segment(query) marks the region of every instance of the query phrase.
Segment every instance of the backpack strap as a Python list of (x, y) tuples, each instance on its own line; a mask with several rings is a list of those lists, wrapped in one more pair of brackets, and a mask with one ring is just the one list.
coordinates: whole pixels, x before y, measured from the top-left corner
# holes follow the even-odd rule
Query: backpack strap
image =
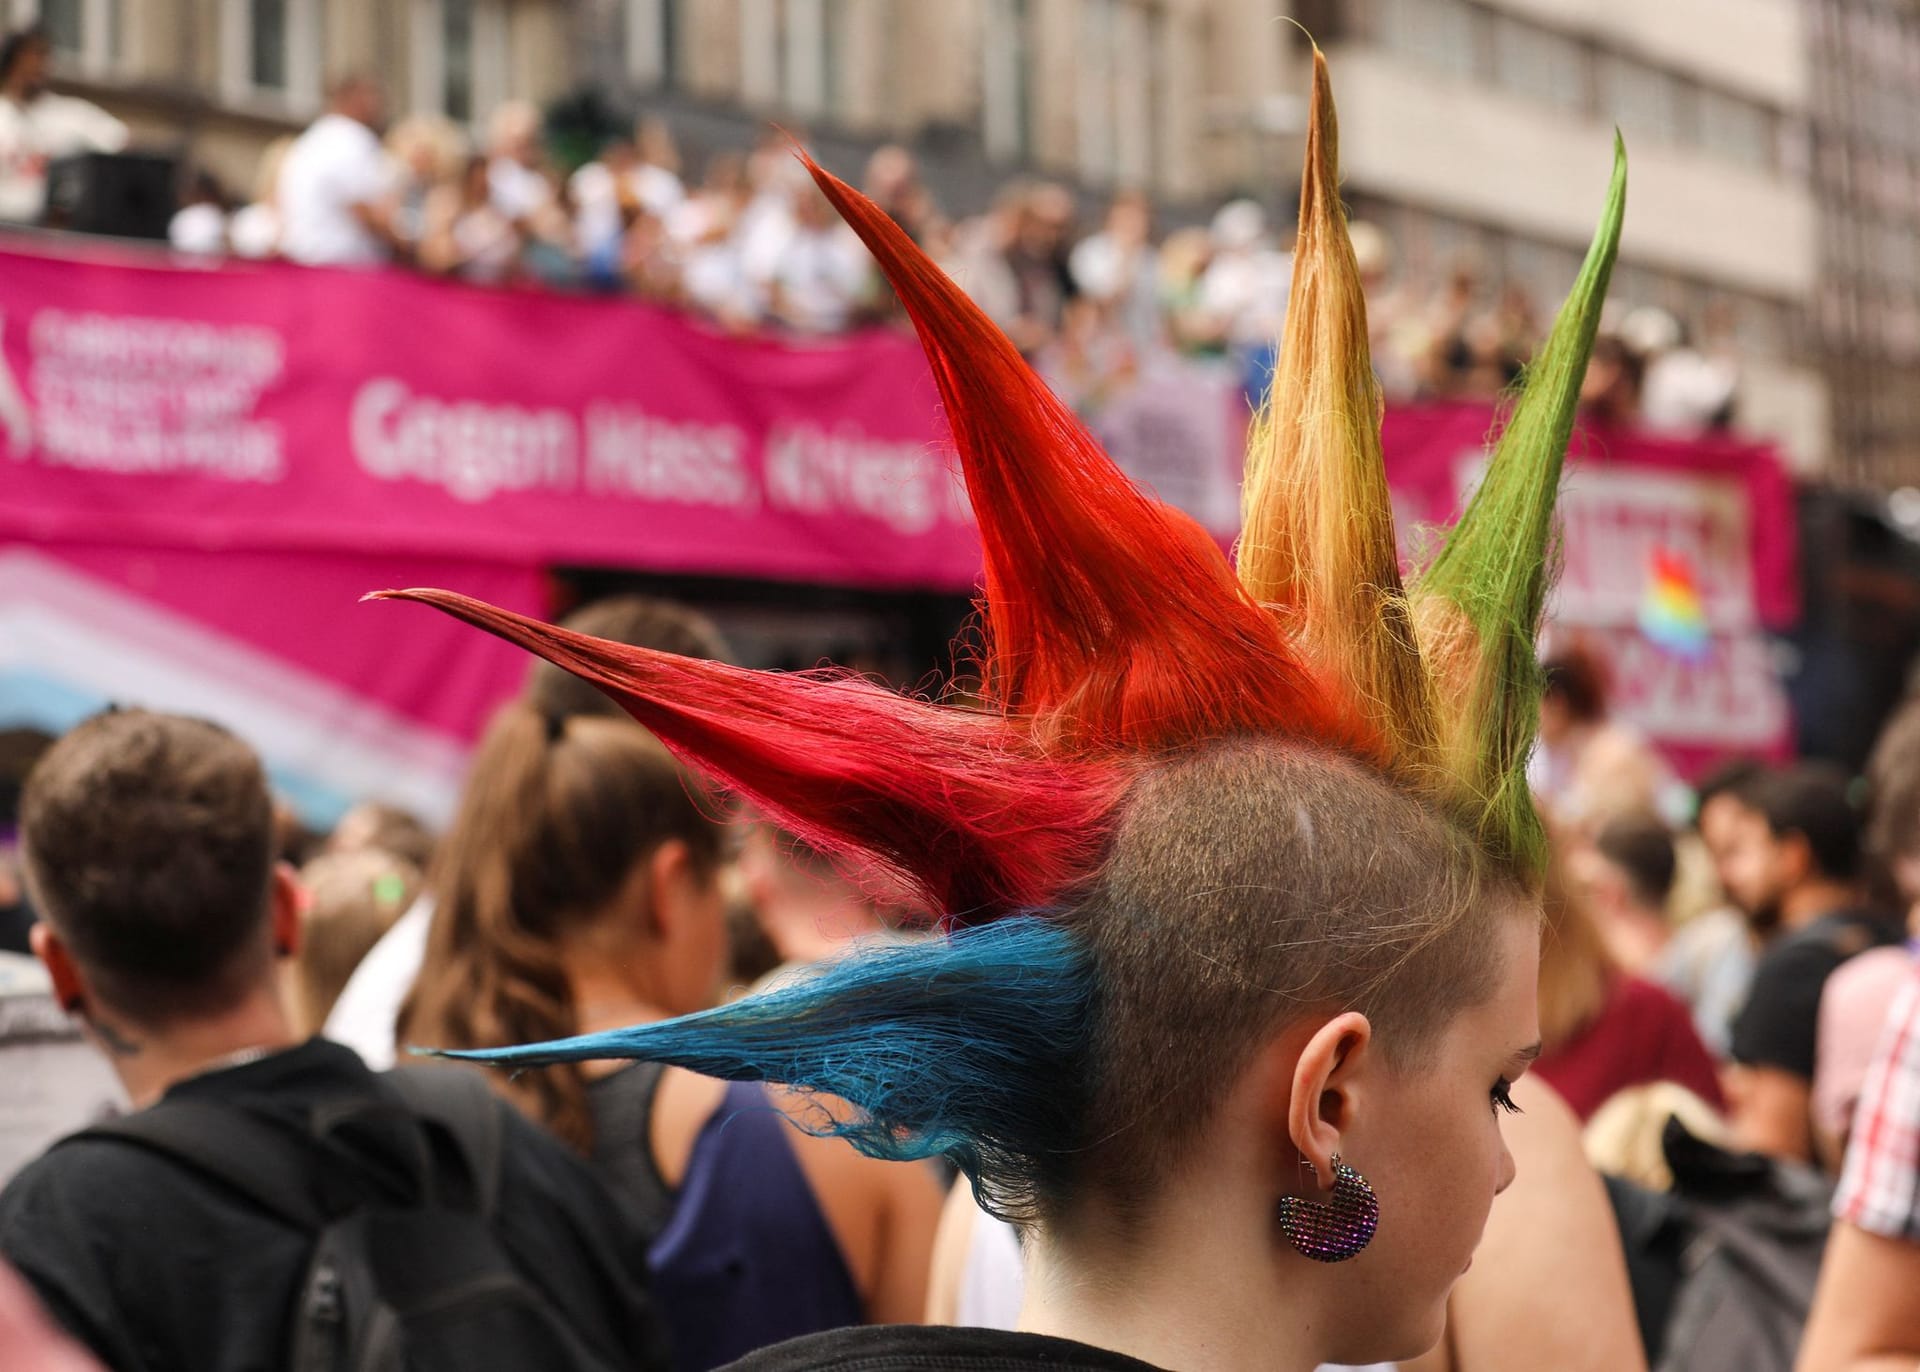
[(133, 1114), (100, 1123), (59, 1141), (64, 1144), (85, 1140), (114, 1140), (144, 1148), (228, 1187), (294, 1227), (317, 1233), (328, 1219), (312, 1187), (315, 1151), (307, 1136), (247, 1111), (199, 1101), (163, 1101)]
[(412, 1113), (443, 1127), (458, 1144), (468, 1169), (476, 1211), (482, 1219), (492, 1219), (500, 1186), (505, 1106), (476, 1071), (446, 1066), (397, 1067), (382, 1075)]

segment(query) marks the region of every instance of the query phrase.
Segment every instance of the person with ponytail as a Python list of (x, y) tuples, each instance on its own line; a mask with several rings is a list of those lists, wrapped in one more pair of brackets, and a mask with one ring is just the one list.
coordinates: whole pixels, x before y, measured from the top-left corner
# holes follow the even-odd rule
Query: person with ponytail
[[(324, 1036), (354, 1049), (370, 1067), (383, 1071), (396, 1063), (396, 1028), (402, 1006), (420, 970), (433, 918), (434, 897), (431, 888), (416, 900), (354, 969), (325, 1023)], [(726, 660), (729, 649), (716, 627), (704, 616), (680, 604), (636, 594), (617, 594), (586, 603), (562, 621), (567, 627), (604, 639), (691, 657)], [(618, 706), (587, 683), (543, 661), (535, 661), (530, 670), (522, 698), (548, 720), (566, 720), (578, 715), (626, 718)]]
[[(736, 838), (727, 803), (680, 766), (657, 740), (625, 718), (546, 712), (536, 696), (505, 707), (476, 752), (461, 806), (435, 868), (436, 907), (423, 966), (401, 1018), (402, 1042), (480, 1050), (700, 1012), (720, 1001), (728, 950), (722, 875)], [(654, 1292), (669, 1327), (675, 1368), (697, 1372), (781, 1338), (866, 1321), (917, 1317), (940, 1196), (931, 1168), (874, 1161), (841, 1142), (788, 1129), (764, 1087), (746, 1081), (730, 1086), (652, 1063), (572, 1062), (497, 1080), (511, 1100), (589, 1158), (651, 1239)]]
[(1499, 1123), (1539, 1045), (1536, 994), (1545, 839), (1525, 779), (1541, 693), (1536, 651), (1558, 479), (1620, 232), (1626, 174), (1619, 145), (1600, 228), (1568, 299), (1513, 403), (1477, 491), (1431, 563), (1403, 580), (1380, 448), (1380, 409), (1356, 264), (1339, 204), (1335, 115), (1324, 62), (1316, 49), (1298, 251), (1275, 384), (1249, 450), (1244, 531), (1232, 562), (1197, 523), (1131, 484), (981, 311), (874, 205), (809, 161), (815, 180), (872, 251), (919, 333), (978, 520), (985, 564), (980, 709), (896, 697), (847, 673), (758, 673), (602, 643), (442, 590), (395, 591), (513, 641), (606, 690), (680, 758), (819, 850), (879, 866), (937, 915), (937, 937), (868, 948), (721, 1008), (465, 1056), (512, 1068), (628, 1057), (818, 1094), (805, 1125), (886, 1159), (944, 1156), (969, 1178), (983, 1207), (1021, 1228), (1029, 1277), (1018, 1332), (931, 1328), (859, 1329), (794, 1341), (741, 1360), (748, 1369), (1082, 1369), (1288, 1372), (1413, 1358), (1440, 1340), (1451, 1293), (1513, 1168)]

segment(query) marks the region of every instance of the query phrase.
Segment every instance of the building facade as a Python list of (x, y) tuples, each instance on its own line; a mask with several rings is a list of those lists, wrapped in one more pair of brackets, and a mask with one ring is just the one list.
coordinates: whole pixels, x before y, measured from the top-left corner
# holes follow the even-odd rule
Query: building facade
[(141, 145), (176, 149), (239, 195), (248, 195), (261, 151), (270, 140), (303, 127), (319, 110), (328, 76), (350, 70), (376, 73), (390, 90), (394, 112), (445, 113), (462, 122), (483, 122), (486, 111), (512, 96), (544, 101), (568, 88), (572, 14), (567, 0), (0, 0), (0, 18), (15, 24), (38, 20), (54, 37), (60, 87), (94, 100), (128, 122)]
[(1774, 437), (1803, 474), (1824, 470), (1833, 452), (1826, 385), (1805, 326), (1820, 275), (1819, 222), (1808, 174), (1807, 132), (1812, 74), (1798, 0), (1658, 0), (1362, 0), (1327, 7), (1345, 18), (1331, 45), (1343, 99), (1342, 154), (1351, 198), (1361, 213), (1380, 220), (1415, 267), (1432, 276), (1458, 253), (1483, 264), (1489, 276), (1522, 282), (1541, 301), (1552, 301), (1570, 280), (1591, 225), (1615, 127), (1624, 135), (1631, 165), (1626, 226), (1611, 294), (1615, 318), (1639, 304), (1665, 308), (1702, 347), (1731, 347), (1742, 364), (1737, 414), (1742, 427)]
[[(1566, 289), (1597, 210), (1615, 125), (1625, 133), (1633, 163), (1628, 224), (1613, 293), (1620, 306), (1661, 305), (1705, 343), (1731, 342), (1741, 357), (1741, 425), (1777, 438), (1799, 469), (1860, 477), (1889, 473), (1916, 450), (1896, 433), (1920, 422), (1920, 391), (1894, 383), (1920, 344), (1920, 256), (1912, 233), (1920, 150), (1889, 142), (1919, 136), (1920, 119), (1890, 106), (1920, 99), (1920, 41), (1907, 5), (1888, 0), (1432, 0), (1295, 0), (1291, 11), (1330, 50), (1341, 99), (1343, 165), (1355, 210), (1388, 230), (1402, 269), (1430, 282), (1467, 257), (1490, 279), (1522, 282), (1544, 306)], [(1228, 195), (1253, 194), (1280, 211), (1291, 201), (1304, 123), (1305, 37), (1272, 0), (0, 0), (19, 19), (37, 12), (56, 33), (75, 87), (119, 112), (151, 140), (175, 140), (240, 190), (261, 144), (310, 117), (328, 73), (353, 66), (382, 74), (402, 111), (437, 111), (477, 125), (499, 100), (598, 89), (616, 106), (663, 114), (690, 155), (749, 144), (771, 121), (803, 133), (841, 170), (883, 140), (907, 142), (951, 211), (977, 210), (1008, 176), (1027, 171), (1075, 184), (1090, 207), (1117, 187), (1147, 188), (1175, 215), (1198, 216)], [(1903, 220), (1882, 202), (1838, 222), (1825, 208), (1837, 185), (1886, 198), (1895, 179), (1906, 192)], [(1902, 48), (1842, 15), (1901, 9)], [(1841, 46), (1880, 75), (1868, 84), (1825, 64)]]
[(1850, 484), (1884, 490), (1920, 486), (1920, 284), (1920, 6), (1909, 0), (1807, 0), (1812, 71), (1812, 163), (1820, 226), (1820, 283), (1812, 319), (1814, 341), (1826, 372), (1832, 398), (1838, 473)]

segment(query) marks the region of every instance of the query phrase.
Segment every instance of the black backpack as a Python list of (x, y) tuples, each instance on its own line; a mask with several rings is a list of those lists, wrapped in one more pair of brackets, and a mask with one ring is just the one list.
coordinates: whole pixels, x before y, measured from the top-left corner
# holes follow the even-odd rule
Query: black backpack
[[(308, 1134), (240, 1108), (189, 1100), (169, 1100), (73, 1137), (115, 1139), (144, 1147), (239, 1191), (256, 1206), (313, 1235), (315, 1242), (288, 1332), (286, 1372), (523, 1372), (613, 1372), (618, 1365), (587, 1346), (538, 1288), (524, 1278), (498, 1240), (491, 1222), (499, 1185), (503, 1131), (502, 1106), (476, 1074), (444, 1067), (394, 1071), (380, 1079), (393, 1090), (382, 1098), (361, 1098), (315, 1114)], [(338, 1141), (370, 1126), (417, 1140), (426, 1186), (410, 1203), (381, 1196), (373, 1186), (337, 1205), (318, 1200), (314, 1167), (326, 1165), (338, 1173)]]
[(1648, 1192), (1611, 1178), (1608, 1185), (1619, 1220), (1649, 1363), (1657, 1372), (1791, 1372), (1810, 1309), (1829, 1226), (1830, 1183), (1813, 1169), (1754, 1154), (1729, 1152), (1693, 1136), (1676, 1120), (1667, 1121), (1662, 1145), (1674, 1178), (1671, 1192)]

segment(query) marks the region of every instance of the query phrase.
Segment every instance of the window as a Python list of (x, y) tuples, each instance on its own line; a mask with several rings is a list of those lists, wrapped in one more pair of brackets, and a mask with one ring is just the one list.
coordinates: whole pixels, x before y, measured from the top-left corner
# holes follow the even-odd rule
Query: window
[(509, 44), (505, 0), (413, 0), (411, 35), (410, 103), (415, 113), (443, 115), (458, 122), (477, 125), (486, 120), (493, 110), (507, 99), (509, 83)]
[(37, 0), (14, 4), (16, 16), (22, 23), (37, 21), (46, 29), (57, 53), (86, 72), (102, 72), (112, 69), (122, 61), (122, 6), (126, 0)]
[(1733, 96), (1702, 90), (1698, 102), (1699, 139), (1702, 148), (1730, 161), (1758, 169), (1770, 168), (1776, 160), (1777, 140), (1774, 117), (1767, 108)]
[(473, 94), (473, 0), (443, 0), (439, 38), (442, 46), (441, 102), (443, 110), (451, 119), (471, 123), (475, 117)]
[(783, 105), (799, 114), (816, 118), (828, 112), (834, 87), (836, 46), (830, 25), (828, 0), (784, 0), (781, 85)]
[(1590, 105), (1588, 52), (1576, 39), (1503, 15), (1493, 18), (1493, 59), (1495, 81), (1508, 91), (1566, 111), (1585, 111)]
[(1637, 136), (1672, 144), (1678, 138), (1681, 116), (1678, 84), (1666, 73), (1632, 59), (1610, 54), (1602, 57), (1598, 72), (1599, 112), (1603, 118), (1617, 125), (1631, 140)]
[(679, 82), (681, 70), (680, 44), (684, 26), (681, 0), (620, 0), (617, 11), (621, 20), (621, 41), (627, 73), (634, 83), (642, 87), (674, 86)]
[(1025, 161), (1032, 155), (1031, 22), (1028, 0), (986, 0), (982, 37), (983, 137), (988, 155), (1001, 160)]
[(1144, 187), (1151, 180), (1156, 123), (1154, 32), (1158, 12), (1133, 0), (1082, 0), (1079, 50), (1075, 54), (1076, 107), (1079, 163), (1082, 173), (1090, 179)]
[(830, 114), (838, 109), (840, 43), (838, 29), (840, 6), (833, 0), (740, 0), (741, 96), (747, 104), (780, 107), (811, 119)]
[(1114, 36), (1116, 0), (1081, 0), (1081, 25), (1074, 69), (1078, 164), (1083, 175), (1092, 181), (1110, 180), (1114, 172)]
[(1474, 79), (1481, 71), (1481, 25), (1486, 17), (1459, 0), (1376, 0), (1373, 10), (1375, 37), (1386, 49), (1415, 60), (1432, 69), (1455, 78)]
[(321, 0), (223, 0), (221, 15), (221, 77), (229, 98), (239, 101), (276, 100), (303, 111), (318, 106), (322, 65)]

